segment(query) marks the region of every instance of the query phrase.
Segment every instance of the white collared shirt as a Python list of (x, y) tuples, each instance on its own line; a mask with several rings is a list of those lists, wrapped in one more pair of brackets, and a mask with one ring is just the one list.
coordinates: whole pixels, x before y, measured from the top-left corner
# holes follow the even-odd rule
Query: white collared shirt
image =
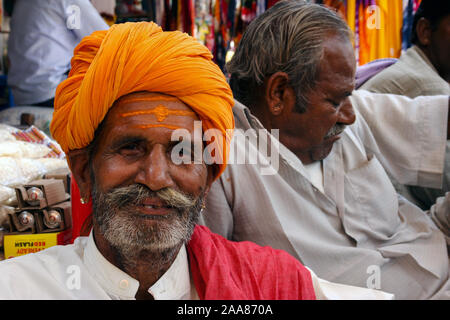
[[(105, 299), (122, 300), (134, 300), (139, 286), (139, 282), (112, 264), (97, 250), (92, 234), (88, 237), (80, 237), (75, 240), (74, 244), (65, 246), (56, 246), (34, 254), (30, 254), (0, 262), (0, 299), (54, 299), (58, 300), (75, 299), (90, 299), (101, 300)], [(172, 265), (155, 284), (150, 287), (148, 291), (157, 300), (196, 300), (198, 296), (190, 276), (186, 247), (183, 245)]]
[[(113, 299), (134, 299), (139, 287), (139, 281), (133, 278), (109, 262), (98, 250), (96, 246), (91, 232), (84, 254), (84, 260), (87, 268), (93, 276), (111, 297)], [(187, 252), (184, 244), (179, 251), (176, 258), (168, 270), (147, 291), (157, 300), (189, 300), (196, 297), (196, 291), (190, 276)]]
[(318, 189), (323, 193), (325, 193), (324, 189), (323, 180), (323, 172), (322, 161), (316, 161), (312, 163), (304, 166), (305, 169), (308, 174), (308, 177), (311, 183)]

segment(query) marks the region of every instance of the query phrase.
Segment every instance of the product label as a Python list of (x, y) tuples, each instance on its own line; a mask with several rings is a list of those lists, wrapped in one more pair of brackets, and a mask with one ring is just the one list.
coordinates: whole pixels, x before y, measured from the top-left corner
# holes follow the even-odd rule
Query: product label
[(54, 246), (58, 244), (58, 233), (43, 233), (41, 234), (30, 234), (4, 235), (4, 254), (6, 259), (15, 257), (31, 253), (35, 253), (48, 248)]

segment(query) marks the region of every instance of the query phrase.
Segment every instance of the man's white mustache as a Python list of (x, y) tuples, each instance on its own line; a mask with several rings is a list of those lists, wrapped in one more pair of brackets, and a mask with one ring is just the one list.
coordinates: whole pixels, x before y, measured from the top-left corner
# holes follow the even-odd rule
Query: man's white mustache
[(147, 198), (159, 198), (168, 206), (180, 209), (192, 208), (196, 203), (196, 199), (193, 199), (192, 197), (172, 188), (165, 188), (157, 191), (153, 191), (142, 185), (134, 184), (129, 186), (117, 188), (111, 191), (108, 195), (108, 199), (114, 199), (115, 205), (117, 207), (121, 207), (131, 205), (141, 205)]
[(346, 125), (336, 124), (331, 128), (324, 138), (325, 139), (341, 134), (345, 129), (346, 127)]

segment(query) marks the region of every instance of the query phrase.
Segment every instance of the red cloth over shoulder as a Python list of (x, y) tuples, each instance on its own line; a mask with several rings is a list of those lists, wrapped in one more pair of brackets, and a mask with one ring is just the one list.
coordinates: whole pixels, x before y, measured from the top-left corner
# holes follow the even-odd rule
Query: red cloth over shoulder
[(207, 227), (197, 225), (191, 239), (187, 246), (191, 272), (200, 300), (315, 300), (315, 294), (310, 273), (301, 263), (286, 252), (268, 247), (262, 247), (250, 242), (233, 242), (213, 233)]
[(90, 201), (86, 204), (82, 204), (80, 201), (80, 192), (77, 184), (73, 176), (71, 178), (71, 194), (72, 216), (72, 238), (70, 242), (71, 244), (78, 236), (88, 236), (91, 228), (92, 222), (92, 201)]

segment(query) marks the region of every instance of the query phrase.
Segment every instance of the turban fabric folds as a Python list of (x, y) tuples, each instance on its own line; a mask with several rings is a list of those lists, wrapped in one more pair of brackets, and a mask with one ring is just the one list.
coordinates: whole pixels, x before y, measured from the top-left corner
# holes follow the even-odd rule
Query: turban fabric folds
[(234, 103), (231, 91), (221, 70), (212, 60), (212, 55), (207, 48), (188, 35), (179, 31), (165, 32), (157, 25), (151, 22), (115, 24), (108, 30), (95, 32), (83, 39), (75, 49), (71, 63), (72, 67), (67, 79), (60, 84), (56, 91), (54, 112), (50, 128), (52, 136), (61, 146), (65, 152), (86, 147), (92, 142), (96, 130), (116, 100), (129, 93), (142, 91), (155, 92), (174, 96), (187, 105), (197, 114), (202, 122), (203, 130), (216, 129), (222, 133), (223, 139), (217, 139), (213, 142), (218, 144), (216, 150), (223, 151), (222, 160), (216, 175), (216, 179), (225, 169), (231, 135), (234, 124), (232, 109)]

